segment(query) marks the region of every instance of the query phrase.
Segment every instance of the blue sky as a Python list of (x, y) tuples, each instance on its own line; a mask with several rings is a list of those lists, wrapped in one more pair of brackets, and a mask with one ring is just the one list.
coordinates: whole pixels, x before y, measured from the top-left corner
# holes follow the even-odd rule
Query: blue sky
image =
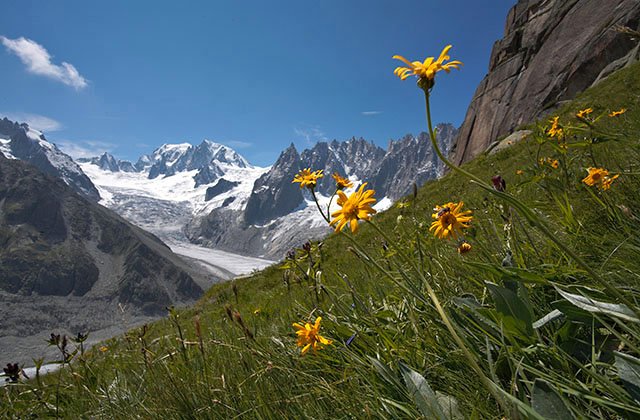
[(487, 71), (491, 46), (502, 36), (507, 13), (515, 0), (430, 0), (398, 2), (384, 0), (210, 1), (189, 2), (167, 1), (20, 1), (3, 2), (0, 26), (0, 115), (30, 121), (44, 130), (47, 137), (73, 156), (94, 155), (107, 150), (118, 157), (133, 160), (162, 144), (182, 142), (199, 143), (204, 137), (233, 147), (255, 164), (270, 165), (291, 141), (301, 150), (320, 140), (345, 139), (359, 135), (386, 148), (388, 140), (425, 130), (423, 99), (412, 78), (402, 82), (391, 73), (399, 63), (390, 58), (396, 53), (415, 60), (439, 54), (444, 45), (453, 44), (450, 56), (465, 63), (461, 70), (438, 75), (432, 103), (434, 120), (460, 124), (477, 85)]

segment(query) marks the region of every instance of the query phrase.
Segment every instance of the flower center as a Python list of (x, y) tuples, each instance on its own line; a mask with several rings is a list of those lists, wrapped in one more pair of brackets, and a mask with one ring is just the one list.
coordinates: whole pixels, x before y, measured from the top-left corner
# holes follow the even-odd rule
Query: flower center
[(358, 210), (356, 205), (352, 202), (351, 201), (347, 201), (342, 207), (342, 213), (348, 218), (353, 219), (357, 218), (357, 216)]
[(454, 226), (457, 221), (457, 220), (456, 216), (449, 212), (441, 216), (440, 223), (445, 227)]

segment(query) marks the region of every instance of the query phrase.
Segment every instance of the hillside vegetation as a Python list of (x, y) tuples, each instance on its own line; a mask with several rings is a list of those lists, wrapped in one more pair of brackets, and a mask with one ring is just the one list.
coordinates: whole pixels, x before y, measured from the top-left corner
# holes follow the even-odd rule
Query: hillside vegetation
[[(85, 351), (80, 344), (53, 337), (50, 344), (58, 346), (65, 367), (56, 373), (27, 380), (21, 378), (0, 390), (0, 417), (135, 418), (625, 418), (640, 417), (640, 194), (640, 65), (635, 65), (611, 76), (550, 116), (558, 116), (559, 127), (546, 120), (531, 125), (532, 135), (494, 154), (481, 156), (463, 167), (486, 183), (483, 187), (455, 171), (427, 184), (388, 211), (377, 215), (353, 234), (346, 230), (292, 252), (284, 262), (245, 278), (212, 287), (194, 308), (171, 310), (167, 318)], [(459, 241), (437, 238), (430, 229), (435, 207), (464, 201), (464, 209), (472, 210), (470, 228), (460, 228), (472, 250), (460, 254)], [(331, 341), (301, 340), (318, 344), (301, 355), (293, 323), (307, 324), (312, 333), (317, 317), (321, 317), (319, 335)], [(589, 168), (607, 168), (609, 177), (590, 186), (583, 181)], [(591, 108), (580, 120), (575, 113)], [(626, 113), (608, 116), (624, 108)]]

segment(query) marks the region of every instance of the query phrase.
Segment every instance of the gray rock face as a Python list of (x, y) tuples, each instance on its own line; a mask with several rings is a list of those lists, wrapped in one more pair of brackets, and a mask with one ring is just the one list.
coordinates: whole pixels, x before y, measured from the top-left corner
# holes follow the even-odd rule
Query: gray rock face
[(131, 162), (124, 160), (119, 160), (109, 153), (105, 152), (100, 157), (96, 157), (83, 161), (88, 161), (93, 164), (99, 167), (103, 170), (114, 172), (136, 172), (135, 168)]
[(361, 138), (352, 138), (344, 142), (332, 141), (331, 143), (319, 142), (311, 149), (304, 150), (301, 155), (301, 168), (323, 169), (324, 177), (320, 179), (316, 188), (318, 192), (330, 196), (335, 190), (335, 182), (331, 175), (336, 172), (342, 176), (354, 176), (360, 179), (368, 179), (375, 170), (380, 161), (385, 155), (385, 150)]
[(234, 182), (221, 178), (214, 186), (207, 188), (205, 195), (205, 201), (208, 201), (217, 196), (225, 192), (229, 191), (240, 183)]
[[(21, 337), (25, 325), (38, 320), (38, 325), (29, 329), (30, 334), (74, 326), (88, 330), (108, 328), (118, 323), (121, 315), (117, 305), (127, 309), (127, 313), (134, 318), (164, 315), (166, 305), (194, 302), (203, 292), (196, 282), (202, 274), (194, 271), (156, 237), (132, 225), (111, 211), (80, 196), (59, 179), (46, 175), (26, 163), (0, 156), (0, 302), (20, 301), (20, 305), (10, 310), (0, 304), (0, 343), (6, 343), (4, 335)], [(41, 313), (43, 299), (47, 301), (47, 313)], [(96, 316), (85, 318), (81, 315), (89, 312)], [(1, 354), (11, 350), (2, 348)]]
[(507, 16), (504, 39), (495, 42), (491, 55), (489, 71), (476, 90), (456, 142), (454, 161), (458, 163), (467, 161), (481, 153), (499, 137), (507, 135), (519, 125), (544, 117), (561, 101), (568, 100), (591, 85), (609, 64), (627, 55), (638, 44), (628, 35), (614, 30), (616, 25), (628, 26), (637, 30), (640, 22), (640, 1), (633, 0), (519, 0)]
[[(427, 180), (434, 179), (441, 175), (444, 168), (432, 147), (428, 134), (423, 132), (416, 136), (408, 135), (397, 141), (391, 141), (384, 157), (379, 161), (379, 165), (371, 178), (371, 186), (377, 191), (395, 201), (411, 192), (414, 183), (418, 186), (423, 185)], [(453, 145), (457, 131), (451, 124), (438, 124), (435, 129), (439, 147), (446, 156)]]
[(302, 203), (303, 196), (298, 184), (292, 184), (293, 177), (300, 171), (300, 156), (292, 143), (288, 148), (283, 151), (270, 171), (261, 176), (254, 184), (252, 193), (247, 202), (243, 217), (245, 225), (263, 224), (276, 218), (290, 213)]
[(96, 202), (100, 200), (99, 192), (91, 181), (74, 161), (71, 157), (59, 150), (55, 144), (49, 143), (42, 134), (31, 129), (25, 124), (18, 124), (5, 118), (0, 121), (0, 138), (10, 139), (9, 146), (11, 155), (16, 158), (27, 162), (45, 173), (59, 178), (78, 192), (92, 201)]

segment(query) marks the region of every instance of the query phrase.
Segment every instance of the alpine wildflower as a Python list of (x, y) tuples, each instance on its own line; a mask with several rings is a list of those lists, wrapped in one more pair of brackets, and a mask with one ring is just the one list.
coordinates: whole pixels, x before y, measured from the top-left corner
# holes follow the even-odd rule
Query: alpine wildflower
[(337, 191), (338, 197), (337, 203), (341, 208), (330, 215), (334, 219), (330, 221), (330, 225), (336, 225), (335, 231), (341, 231), (348, 222), (352, 232), (356, 233), (358, 226), (358, 220), (369, 220), (372, 214), (377, 213), (371, 206), (377, 201), (373, 197), (375, 190), (363, 190), (368, 183), (363, 183), (359, 188), (348, 197), (341, 191)]
[(461, 211), (464, 204), (462, 201), (458, 203), (450, 202), (444, 205), (435, 207), (432, 216), (435, 220), (431, 225), (429, 230), (433, 232), (435, 236), (441, 239), (445, 239), (450, 238), (457, 239), (458, 235), (461, 235), (463, 229), (469, 228), (469, 224), (473, 217), (471, 216), (472, 210)]
[(321, 317), (317, 317), (314, 324), (306, 323), (293, 323), (293, 327), (296, 329), (297, 341), (297, 346), (302, 347), (301, 354), (303, 355), (313, 348), (314, 352), (320, 349), (324, 346), (332, 344), (332, 340), (323, 337), (319, 334), (321, 319)]
[(419, 80), (419, 85), (423, 88), (429, 89), (433, 86), (436, 73), (443, 70), (448, 73), (453, 69), (458, 69), (463, 63), (456, 60), (451, 61), (448, 52), (453, 46), (447, 45), (442, 51), (440, 55), (436, 60), (434, 57), (427, 57), (424, 62), (416, 61), (411, 62), (402, 56), (394, 54), (393, 58), (404, 62), (408, 67), (399, 66), (394, 70), (394, 74), (403, 80), (413, 75), (417, 76)]
[(599, 168), (589, 167), (588, 170), (588, 175), (581, 181), (589, 186), (593, 186), (602, 182), (602, 180), (609, 175), (609, 171), (603, 168)]
[(611, 185), (615, 179), (619, 178), (619, 174), (616, 174), (616, 175), (609, 177), (605, 177), (602, 182), (600, 186), (601, 190), (605, 191), (610, 189)]
[(559, 123), (559, 117), (557, 116), (550, 120), (551, 124), (552, 123), (551, 127), (547, 130), (547, 134), (551, 137), (556, 137), (560, 138), (563, 134), (563, 130)]
[(316, 185), (319, 178), (323, 177), (322, 170), (312, 172), (310, 168), (306, 169), (302, 169), (298, 174), (296, 174), (292, 182), (293, 183), (300, 183), (300, 188), (306, 188), (313, 189)]
[(465, 254), (471, 251), (472, 247), (468, 242), (464, 241), (458, 246), (457, 250), (460, 255)]
[(590, 167), (588, 170), (588, 175), (581, 181), (589, 186), (597, 185), (599, 189), (604, 191), (609, 190), (614, 180), (615, 180), (620, 176), (618, 174), (611, 176), (609, 175), (609, 171), (603, 168), (599, 168)]
[(352, 182), (348, 179), (341, 176), (336, 172), (332, 176), (336, 182), (336, 189), (341, 190), (347, 188), (349, 188), (353, 186), (353, 182)]
[(588, 108), (581, 110), (576, 113), (576, 117), (580, 119), (586, 119), (587, 116), (593, 112), (593, 109), (591, 108)]
[(621, 108), (621, 109), (617, 111), (613, 111), (607, 115), (610, 117), (616, 117), (625, 113), (626, 112), (626, 108)]

